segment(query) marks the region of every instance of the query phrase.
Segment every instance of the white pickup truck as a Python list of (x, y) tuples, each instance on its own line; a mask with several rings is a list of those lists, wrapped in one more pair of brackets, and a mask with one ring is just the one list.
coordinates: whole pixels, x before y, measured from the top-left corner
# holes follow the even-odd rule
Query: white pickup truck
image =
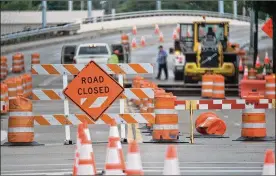
[(62, 49), (61, 58), (61, 64), (86, 64), (90, 62), (92, 60), (99, 64), (104, 64), (108, 63), (108, 59), (111, 57), (112, 53), (114, 50), (118, 50), (120, 54), (118, 58), (120, 63), (127, 63), (130, 61), (129, 54), (121, 44), (115, 44), (111, 45), (111, 48), (108, 44), (104, 43), (85, 43), (87, 44), (73, 45), (64, 45)]

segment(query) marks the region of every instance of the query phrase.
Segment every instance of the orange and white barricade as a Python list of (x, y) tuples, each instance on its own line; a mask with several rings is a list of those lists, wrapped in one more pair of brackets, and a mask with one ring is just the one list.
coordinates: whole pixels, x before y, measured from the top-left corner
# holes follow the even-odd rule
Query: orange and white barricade
[(155, 108), (154, 110), (155, 114), (155, 124), (153, 124), (153, 130), (152, 137), (153, 141), (171, 141), (178, 140), (179, 138), (178, 119), (178, 115), (176, 110), (175, 109), (175, 103), (176, 97), (172, 96), (169, 94), (165, 94), (163, 95), (155, 96), (155, 100), (154, 104)]
[(8, 93), (9, 103), (11, 106), (11, 102), (12, 103), (16, 100), (17, 94), (17, 86), (15, 78), (11, 78), (13, 77), (6, 79), (5, 82), (7, 84), (8, 88)]
[(8, 73), (8, 71), (7, 58), (5, 56), (1, 56), (1, 66), (0, 79), (3, 80), (7, 77)]
[(7, 84), (6, 84), (2, 82), (1, 85), (1, 107), (0, 112), (3, 113), (7, 113), (9, 110), (9, 101), (8, 92), (8, 88)]
[(213, 83), (212, 98), (218, 99), (222, 99), (225, 98), (225, 81), (224, 76), (220, 75), (213, 75)]
[(14, 78), (16, 82), (17, 88), (17, 95), (22, 95), (22, 97), (24, 92), (23, 85), (23, 80), (21, 76), (16, 77)]
[(206, 97), (211, 98), (213, 94), (213, 75), (211, 74), (204, 74), (202, 77), (202, 90), (201, 95), (202, 97)]
[(21, 76), (21, 77), (23, 81), (23, 91), (24, 89), (23, 93), (23, 96), (26, 97), (30, 97), (32, 93), (32, 78), (31, 74), (27, 73), (26, 73), (22, 75)]
[(40, 54), (38, 53), (35, 53), (31, 54), (31, 64), (40, 64)]
[(265, 88), (265, 98), (271, 99), (275, 99), (275, 87), (276, 89), (275, 84), (276, 84), (275, 81), (276, 77), (275, 79), (275, 74), (271, 75), (269, 75), (265, 76), (266, 83)]
[(14, 55), (13, 54), (12, 61), (12, 72), (15, 73), (19, 73), (25, 70), (24, 67), (24, 58), (23, 54), (18, 53)]

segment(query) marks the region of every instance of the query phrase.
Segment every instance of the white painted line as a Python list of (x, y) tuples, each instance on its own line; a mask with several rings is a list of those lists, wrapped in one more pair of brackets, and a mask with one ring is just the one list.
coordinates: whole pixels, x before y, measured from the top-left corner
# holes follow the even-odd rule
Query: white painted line
[(6, 140), (7, 136), (7, 131), (3, 130), (1, 130), (1, 142), (5, 140)]

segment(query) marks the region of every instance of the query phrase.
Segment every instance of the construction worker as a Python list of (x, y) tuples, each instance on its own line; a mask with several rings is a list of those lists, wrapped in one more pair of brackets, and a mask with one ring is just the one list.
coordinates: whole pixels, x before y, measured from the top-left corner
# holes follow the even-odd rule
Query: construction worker
[(115, 50), (111, 56), (108, 61), (109, 64), (118, 64), (119, 62), (118, 54), (119, 55), (120, 54), (118, 50)]
[(156, 78), (156, 79), (160, 79), (161, 73), (164, 68), (165, 76), (165, 80), (168, 80), (168, 76), (167, 61), (167, 57), (168, 55), (166, 51), (164, 50), (162, 44), (160, 47), (159, 45), (158, 59), (157, 57), (158, 69), (158, 74)]

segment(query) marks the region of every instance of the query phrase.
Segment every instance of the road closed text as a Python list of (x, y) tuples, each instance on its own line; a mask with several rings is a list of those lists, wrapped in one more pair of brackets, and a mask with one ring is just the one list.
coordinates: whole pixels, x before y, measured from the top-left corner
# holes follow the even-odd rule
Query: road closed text
[[(82, 77), (81, 80), (81, 84), (86, 86), (78, 89), (78, 94), (81, 95), (98, 94), (104, 94), (109, 93), (110, 90), (108, 86), (99, 86), (100, 84), (104, 82), (104, 77), (100, 76), (96, 76), (98, 77)], [(88, 88), (87, 86), (88, 84), (89, 86)]]

